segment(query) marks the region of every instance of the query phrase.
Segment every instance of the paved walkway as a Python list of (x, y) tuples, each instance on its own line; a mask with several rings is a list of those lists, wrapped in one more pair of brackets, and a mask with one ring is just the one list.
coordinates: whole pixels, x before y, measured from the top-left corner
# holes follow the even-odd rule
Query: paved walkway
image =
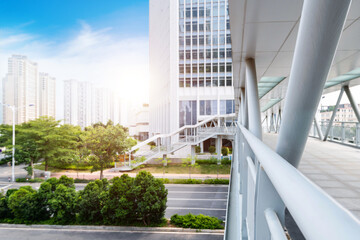
[[(309, 138), (299, 167), (300, 171), (324, 190), (346, 208), (348, 209), (356, 216), (360, 219), (360, 149), (342, 145), (337, 143), (327, 142), (323, 142), (314, 138)], [(272, 148), (275, 149), (278, 135), (276, 134), (264, 134), (263, 138), (265, 143)]]

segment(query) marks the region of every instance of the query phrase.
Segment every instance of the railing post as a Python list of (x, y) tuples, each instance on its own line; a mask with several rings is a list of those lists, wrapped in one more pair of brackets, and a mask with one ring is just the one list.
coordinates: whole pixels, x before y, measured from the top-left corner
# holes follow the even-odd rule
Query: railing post
[[(323, 141), (326, 141), (329, 133), (330, 129), (332, 129), (332, 125), (334, 120), (336, 116), (337, 110), (341, 101), (343, 94), (344, 90), (343, 86), (340, 91), (339, 96), (338, 98), (332, 114), (331, 119), (330, 118), (329, 124), (324, 135), (324, 137)], [(332, 134), (333, 136), (333, 133)]]
[(343, 121), (341, 124), (341, 142), (344, 143), (345, 141), (345, 124)]

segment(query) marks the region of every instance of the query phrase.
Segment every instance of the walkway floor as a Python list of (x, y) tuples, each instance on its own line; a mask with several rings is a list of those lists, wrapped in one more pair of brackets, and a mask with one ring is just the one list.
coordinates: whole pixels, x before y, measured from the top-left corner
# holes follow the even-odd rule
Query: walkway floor
[[(356, 216), (360, 219), (360, 149), (355, 148), (331, 142), (323, 142), (314, 138), (309, 138), (299, 167), (300, 171), (324, 190), (346, 208), (348, 209)], [(264, 134), (263, 138), (265, 143), (271, 148), (275, 149), (278, 135), (276, 134)]]

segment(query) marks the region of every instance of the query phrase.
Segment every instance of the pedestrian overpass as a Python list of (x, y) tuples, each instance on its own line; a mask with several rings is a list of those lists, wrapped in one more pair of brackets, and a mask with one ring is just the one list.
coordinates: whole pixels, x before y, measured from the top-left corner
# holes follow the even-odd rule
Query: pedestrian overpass
[[(297, 169), (300, 164), (308, 137), (310, 133), (323, 140), (334, 140), (333, 121), (340, 99), (336, 104), (333, 116), (327, 125), (320, 127), (315, 116), (322, 94), (340, 90), (340, 96), (345, 92), (348, 97), (358, 121), (360, 122), (359, 110), (350, 91), (351, 87), (360, 84), (360, 1), (344, 0), (340, 1), (318, 0), (290, 1), (284, 0), (229, 0), (230, 23), (232, 46), (234, 84), (237, 120), (234, 143), (225, 233), (224, 239), (254, 239), (258, 240), (277, 239), (294, 239), (360, 239), (360, 223), (358, 219)], [(262, 120), (269, 121), (273, 131), (277, 133), (277, 143), (273, 149), (263, 142)], [(359, 146), (359, 123), (355, 124), (355, 134), (352, 141), (354, 147)], [(341, 130), (340, 142), (344, 143), (346, 138), (345, 130)], [(281, 117), (274, 119), (274, 114)], [(357, 160), (360, 161), (360, 153)]]

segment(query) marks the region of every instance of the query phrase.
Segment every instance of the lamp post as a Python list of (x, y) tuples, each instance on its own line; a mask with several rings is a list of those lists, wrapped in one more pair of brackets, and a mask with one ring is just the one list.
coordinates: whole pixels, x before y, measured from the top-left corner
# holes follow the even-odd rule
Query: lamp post
[[(19, 109), (14, 106), (7, 104), (2, 104), (10, 108), (12, 111), (13, 119), (12, 117), (13, 122), (12, 131), (12, 165), (12, 182), (15, 182), (15, 111)], [(28, 106), (30, 107), (35, 106), (34, 104), (29, 104)], [(24, 107), (19, 107), (22, 108), (27, 106), (22, 106)]]

